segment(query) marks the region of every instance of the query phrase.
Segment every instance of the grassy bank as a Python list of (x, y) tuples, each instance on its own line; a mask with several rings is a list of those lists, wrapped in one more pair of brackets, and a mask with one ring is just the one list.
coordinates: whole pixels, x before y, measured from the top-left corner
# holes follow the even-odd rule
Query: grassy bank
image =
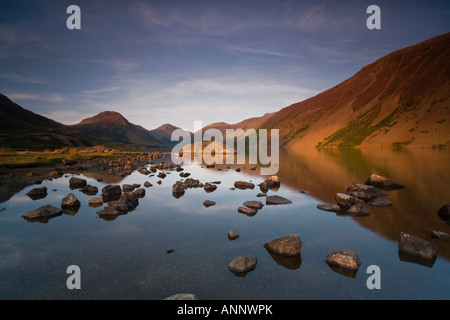
[(52, 150), (36, 151), (18, 151), (7, 148), (0, 148), (0, 168), (18, 168), (35, 167), (54, 164), (59, 164), (63, 162), (63, 160), (73, 160), (78, 161), (99, 158), (113, 158), (125, 155), (139, 154), (139, 152), (127, 152), (109, 148), (99, 147), (91, 147), (87, 148), (64, 148)]

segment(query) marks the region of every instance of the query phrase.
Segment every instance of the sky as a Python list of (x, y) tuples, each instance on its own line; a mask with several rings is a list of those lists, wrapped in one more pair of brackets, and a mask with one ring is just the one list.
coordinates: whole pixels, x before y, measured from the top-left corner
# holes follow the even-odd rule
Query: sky
[[(74, 124), (100, 112), (110, 110), (119, 112), (131, 122), (150, 130), (167, 123), (193, 131), (194, 121), (202, 121), (203, 126), (216, 122), (237, 123), (248, 118), (264, 115), (316, 95), (351, 77), (363, 67), (394, 51), (450, 31), (450, 0), (415, 1), (344, 0), (336, 1), (262, 0), (155, 0), (151, 1), (85, 0), (0, 0), (0, 92), (24, 108), (65, 124)], [(380, 29), (369, 29), (365, 23), (372, 14), (366, 12), (370, 4), (380, 7)], [(80, 7), (80, 29), (68, 29), (66, 22), (72, 18), (73, 12), (66, 12), (70, 4)]]

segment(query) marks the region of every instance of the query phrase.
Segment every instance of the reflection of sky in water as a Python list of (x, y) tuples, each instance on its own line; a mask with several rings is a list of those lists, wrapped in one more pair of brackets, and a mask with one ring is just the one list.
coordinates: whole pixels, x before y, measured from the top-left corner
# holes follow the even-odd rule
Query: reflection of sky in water
[[(203, 182), (221, 181), (214, 192), (208, 193), (202, 188), (187, 189), (184, 195), (177, 199), (172, 196), (172, 184), (182, 179), (177, 171), (170, 171), (160, 186), (156, 182), (161, 179), (155, 175), (150, 177), (136, 172), (120, 181), (119, 185), (138, 183), (142, 186), (145, 181), (152, 183), (136, 209), (111, 221), (100, 218), (95, 211), (100, 209), (87, 206), (89, 198), (100, 197), (104, 183), (88, 177), (86, 183), (99, 187), (98, 195), (90, 196), (69, 188), (69, 176), (45, 182), (40, 185), (26, 188), (1, 205), (6, 208), (0, 215), (0, 278), (2, 282), (0, 298), (27, 298), (150, 299), (162, 299), (175, 293), (192, 292), (202, 299), (308, 299), (449, 298), (448, 262), (438, 259), (432, 268), (399, 261), (396, 242), (382, 237), (360, 225), (357, 220), (316, 209), (317, 200), (295, 188), (282, 183), (279, 191), (269, 191), (268, 194), (279, 194), (293, 201), (290, 205), (266, 205), (255, 215), (250, 217), (237, 211), (244, 201), (255, 200), (265, 203), (265, 197), (256, 197), (263, 178), (254, 173), (237, 172), (232, 168), (228, 170), (206, 169), (196, 165), (186, 165), (184, 172), (191, 172), (189, 177)], [(303, 241), (300, 267), (292, 270), (279, 264), (263, 247), (264, 242), (292, 233), (298, 233)], [(73, 192), (81, 202), (80, 210), (73, 216), (64, 214), (45, 223), (27, 222), (20, 215), (43, 205), (50, 204), (60, 207), (62, 197)], [(361, 257), (362, 265), (355, 278), (349, 278), (332, 271), (324, 261), (330, 251), (351, 248)], [(255, 255), (258, 260), (256, 268), (243, 278), (235, 276), (226, 267), (237, 255)], [(82, 289), (77, 292), (68, 290), (65, 285), (67, 277), (65, 270), (71, 263), (80, 266), (82, 274)], [(378, 264), (382, 271), (382, 291), (368, 290), (365, 283), (368, 276), (365, 271), (370, 264)], [(47, 186), (47, 198), (33, 201), (25, 195), (31, 188)], [(256, 185), (253, 190), (230, 190), (236, 180), (252, 181)], [(232, 241), (227, 238), (227, 231), (235, 229), (241, 237)], [(209, 207), (202, 205), (205, 200), (216, 200), (216, 205)], [(168, 255), (167, 248), (175, 249)]]

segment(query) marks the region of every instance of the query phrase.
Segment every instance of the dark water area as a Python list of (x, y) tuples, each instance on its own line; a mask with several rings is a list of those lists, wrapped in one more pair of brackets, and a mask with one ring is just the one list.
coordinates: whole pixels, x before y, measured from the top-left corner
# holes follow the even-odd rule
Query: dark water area
[[(135, 172), (123, 178), (103, 176), (98, 173), (79, 175), (100, 190), (93, 197), (69, 188), (70, 175), (42, 183), (49, 191), (44, 199), (32, 200), (25, 194), (35, 186), (29, 186), (0, 205), (0, 299), (145, 299), (160, 300), (177, 293), (192, 293), (202, 300), (274, 299), (279, 300), (318, 299), (450, 299), (450, 239), (433, 239), (430, 235), (431, 229), (450, 233), (450, 228), (437, 214), (439, 207), (450, 202), (449, 173), (450, 154), (449, 150), (415, 149), (376, 149), (322, 150), (310, 149), (280, 153), (280, 189), (268, 191), (268, 195), (280, 195), (291, 200), (290, 204), (266, 205), (251, 217), (236, 210), (247, 200), (265, 201), (265, 197), (257, 197), (260, 188), (243, 190), (232, 188), (235, 181), (242, 180), (260, 184), (266, 177), (259, 176), (259, 169), (251, 170), (252, 165), (217, 166), (213, 168), (197, 165), (184, 165), (184, 172), (191, 173), (190, 177), (205, 182), (220, 181), (215, 191), (208, 193), (203, 188), (189, 189), (179, 198), (172, 196), (172, 184), (181, 179), (179, 172), (166, 170), (167, 175), (164, 179)], [(318, 203), (333, 203), (336, 192), (344, 192), (350, 184), (364, 183), (371, 173), (376, 173), (406, 186), (406, 188), (387, 192), (386, 198), (392, 201), (392, 207), (370, 207), (371, 215), (363, 217), (343, 216), (317, 209)], [(142, 184), (147, 180), (151, 185), (135, 210), (111, 220), (100, 218), (96, 211), (100, 209), (87, 206), (90, 198), (99, 197), (101, 188), (108, 184)], [(439, 249), (438, 259), (430, 266), (402, 260), (397, 249), (400, 231), (413, 234), (436, 244)], [(82, 204), (76, 213), (57, 216), (46, 223), (29, 222), (22, 218), (23, 213), (48, 204), (60, 207), (62, 198), (73, 192)], [(290, 264), (271, 255), (264, 247), (265, 242), (295, 232), (302, 240), (301, 260)], [(330, 269), (325, 260), (329, 252), (349, 248), (359, 255), (362, 264), (353, 278)], [(243, 278), (227, 270), (228, 264), (239, 255), (257, 256), (257, 266)], [(68, 290), (66, 281), (70, 275), (66, 271), (70, 264), (79, 266), (81, 273), (81, 289)], [(380, 268), (381, 289), (368, 289), (366, 282), (370, 275), (367, 270), (373, 264)], [(236, 230), (241, 236), (234, 240), (228, 240), (227, 230)], [(206, 200), (215, 201), (217, 205), (206, 207), (202, 204)]]

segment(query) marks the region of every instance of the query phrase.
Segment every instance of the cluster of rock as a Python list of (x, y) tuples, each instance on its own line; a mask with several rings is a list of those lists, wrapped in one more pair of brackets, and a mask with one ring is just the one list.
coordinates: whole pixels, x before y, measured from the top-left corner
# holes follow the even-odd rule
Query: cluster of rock
[[(349, 186), (345, 193), (337, 193), (335, 196), (336, 204), (318, 204), (317, 208), (326, 211), (335, 212), (339, 214), (355, 216), (365, 216), (370, 215), (370, 209), (368, 205), (377, 206), (392, 206), (391, 200), (379, 197), (387, 196), (387, 194), (380, 190), (393, 190), (405, 188), (403, 185), (393, 182), (386, 178), (373, 173), (364, 184), (357, 184)], [(421, 264), (427, 266), (432, 266), (438, 255), (438, 247), (433, 243), (417, 236), (401, 232), (398, 241), (398, 252), (400, 260)], [(326, 261), (335, 270), (341, 270), (345, 265), (345, 275), (353, 277), (356, 275), (357, 267), (360, 263), (359, 259), (355, 253), (350, 250), (345, 250), (330, 254)], [(444, 205), (438, 210), (438, 215), (445, 221), (450, 221), (450, 205)], [(450, 238), (450, 235), (442, 231), (432, 230), (431, 237), (437, 239)]]
[[(140, 184), (125, 184), (121, 187), (120, 185), (107, 185), (102, 188), (100, 198), (90, 198), (88, 204), (92, 207), (99, 207), (107, 203), (103, 209), (97, 210), (97, 214), (101, 217), (107, 220), (113, 219), (119, 215), (128, 213), (136, 208), (139, 204), (139, 198), (145, 197), (145, 188), (140, 188)], [(61, 209), (50, 205), (46, 205), (26, 213), (22, 217), (29, 221), (37, 221), (46, 223), (50, 219), (64, 213), (70, 215), (75, 215), (78, 211), (81, 205), (75, 194), (71, 193), (61, 200)], [(98, 187), (87, 184), (87, 180), (76, 177), (71, 177), (69, 181), (69, 186), (71, 190), (78, 189), (85, 194), (92, 196), (98, 194)], [(33, 188), (27, 193), (30, 198), (35, 199), (41, 199), (47, 195), (47, 187)], [(151, 183), (146, 183), (145, 186), (151, 186)]]
[(393, 205), (391, 201), (385, 198), (380, 198), (388, 195), (377, 188), (388, 190), (403, 188), (405, 187), (393, 182), (383, 177), (373, 174), (372, 174), (364, 184), (355, 184), (348, 187), (345, 193), (336, 193), (335, 198), (336, 204), (318, 204), (316, 208), (326, 211), (335, 212), (343, 215), (360, 216), (366, 216), (370, 215), (370, 209), (368, 205), (384, 207)]
[(119, 215), (126, 214), (131, 211), (135, 209), (139, 204), (139, 199), (145, 197), (145, 189), (141, 188), (139, 184), (133, 185), (125, 184), (122, 189), (120, 185), (108, 185), (102, 188), (102, 200), (108, 204), (101, 209), (96, 211), (99, 216), (107, 220), (114, 219)]

